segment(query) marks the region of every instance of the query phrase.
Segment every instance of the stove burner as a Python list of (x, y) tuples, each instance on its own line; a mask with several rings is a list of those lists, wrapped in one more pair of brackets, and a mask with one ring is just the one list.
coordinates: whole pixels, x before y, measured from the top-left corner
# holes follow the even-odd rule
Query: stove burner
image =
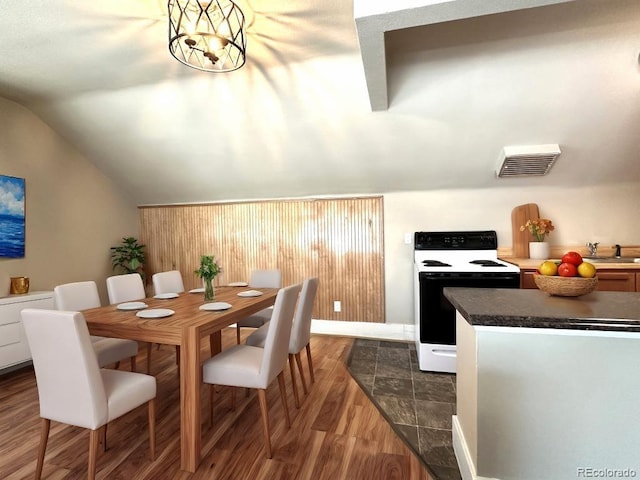
[(427, 267), (451, 267), (451, 265), (437, 260), (425, 260), (421, 262), (423, 263), (423, 265)]
[(470, 263), (480, 265), (484, 267), (506, 267), (506, 265), (496, 262), (492, 260), (475, 260), (468, 262)]

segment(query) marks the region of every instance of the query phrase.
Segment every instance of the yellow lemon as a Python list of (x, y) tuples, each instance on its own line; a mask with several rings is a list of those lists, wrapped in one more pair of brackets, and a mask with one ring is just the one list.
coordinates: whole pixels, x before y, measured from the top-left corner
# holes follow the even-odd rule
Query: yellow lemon
[(577, 268), (578, 273), (580, 277), (589, 278), (593, 278), (596, 274), (596, 269), (594, 265), (588, 262), (583, 261)]
[(557, 271), (558, 267), (555, 262), (549, 261), (545, 261), (539, 266), (538, 270), (542, 275), (549, 276), (553, 276), (557, 274)]

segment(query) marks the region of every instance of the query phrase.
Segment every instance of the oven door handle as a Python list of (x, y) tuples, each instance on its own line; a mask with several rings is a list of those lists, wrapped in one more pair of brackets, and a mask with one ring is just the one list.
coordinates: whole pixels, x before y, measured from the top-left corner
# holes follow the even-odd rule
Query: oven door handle
[(442, 356), (447, 357), (456, 357), (456, 351), (454, 350), (435, 348), (431, 350), (434, 355)]

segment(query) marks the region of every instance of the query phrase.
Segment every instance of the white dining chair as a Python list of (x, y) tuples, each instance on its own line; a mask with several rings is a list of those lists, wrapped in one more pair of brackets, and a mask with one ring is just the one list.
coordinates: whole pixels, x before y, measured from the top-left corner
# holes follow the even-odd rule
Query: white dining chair
[[(294, 360), (298, 369), (304, 394), (307, 395), (308, 391), (302, 365), (301, 356), (301, 350), (306, 349), (307, 358), (311, 383), (315, 382), (310, 346), (310, 335), (312, 315), (319, 282), (317, 277), (304, 279), (300, 296), (296, 309), (289, 343), (288, 358), (296, 408), (300, 408), (300, 401), (297, 386), (294, 364)], [(252, 333), (246, 340), (246, 344), (259, 347), (264, 347), (270, 324), (270, 321)]]
[(146, 298), (146, 293), (142, 277), (137, 273), (130, 273), (132, 274), (127, 274), (111, 276), (106, 279), (107, 292), (110, 304), (116, 304), (142, 300)]
[[(139, 273), (126, 274), (111, 276), (106, 279), (106, 283), (109, 301), (110, 305), (141, 300), (146, 299), (146, 292), (142, 278)], [(151, 374), (152, 350), (152, 343), (146, 341), (147, 359), (147, 374)]]
[(37, 309), (23, 309), (21, 316), (32, 357), (39, 398), (41, 425), (40, 443), (35, 478), (41, 479), (51, 422), (53, 421), (84, 428), (90, 429), (88, 468), (88, 478), (93, 480), (95, 476), (98, 445), (101, 437), (106, 451), (106, 431), (108, 423), (144, 404), (148, 403), (149, 442), (151, 459), (155, 460), (155, 408), (156, 386), (155, 378), (144, 374), (100, 368), (93, 350), (88, 329), (84, 317), (80, 312)]
[(205, 361), (202, 370), (203, 382), (209, 384), (210, 420), (211, 425), (213, 416), (213, 407), (214, 385), (222, 385), (234, 387), (257, 389), (262, 414), (263, 428), (267, 458), (272, 458), (266, 389), (277, 376), (287, 428), (291, 427), (287, 403), (283, 371), (287, 362), (288, 346), (296, 303), (301, 288), (299, 284), (280, 289), (276, 298), (270, 323), (270, 327), (263, 348), (246, 345), (235, 345)]
[[(280, 270), (276, 269), (269, 269), (267, 270), (254, 270), (250, 277), (249, 286), (253, 288), (282, 288), (282, 275)], [(236, 333), (237, 343), (241, 344), (241, 336), (240, 331), (241, 327), (258, 328), (270, 320), (272, 312), (272, 308), (268, 308), (244, 318), (236, 322)]]
[(155, 295), (167, 293), (181, 293), (185, 291), (184, 285), (181, 272), (176, 270), (168, 271), (155, 273), (152, 277), (152, 281), (154, 288)]
[[(101, 304), (96, 283), (92, 281), (85, 281), (81, 282), (75, 282), (59, 285), (54, 288), (54, 300), (56, 309), (68, 311), (80, 311), (100, 307)], [(114, 363), (118, 369), (121, 360), (129, 358), (131, 365), (131, 371), (136, 371), (136, 358), (138, 351), (138, 343), (132, 340), (114, 338), (98, 336), (89, 336), (96, 355), (99, 367), (104, 367)]]

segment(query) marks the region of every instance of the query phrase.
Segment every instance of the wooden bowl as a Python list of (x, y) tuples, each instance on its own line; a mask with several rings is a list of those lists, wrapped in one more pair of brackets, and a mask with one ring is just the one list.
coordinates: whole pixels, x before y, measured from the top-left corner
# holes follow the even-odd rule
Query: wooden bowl
[(597, 277), (590, 278), (574, 277), (546, 276), (538, 274), (534, 274), (534, 280), (537, 287), (544, 292), (550, 295), (570, 297), (576, 297), (590, 293), (597, 288), (598, 281)]

